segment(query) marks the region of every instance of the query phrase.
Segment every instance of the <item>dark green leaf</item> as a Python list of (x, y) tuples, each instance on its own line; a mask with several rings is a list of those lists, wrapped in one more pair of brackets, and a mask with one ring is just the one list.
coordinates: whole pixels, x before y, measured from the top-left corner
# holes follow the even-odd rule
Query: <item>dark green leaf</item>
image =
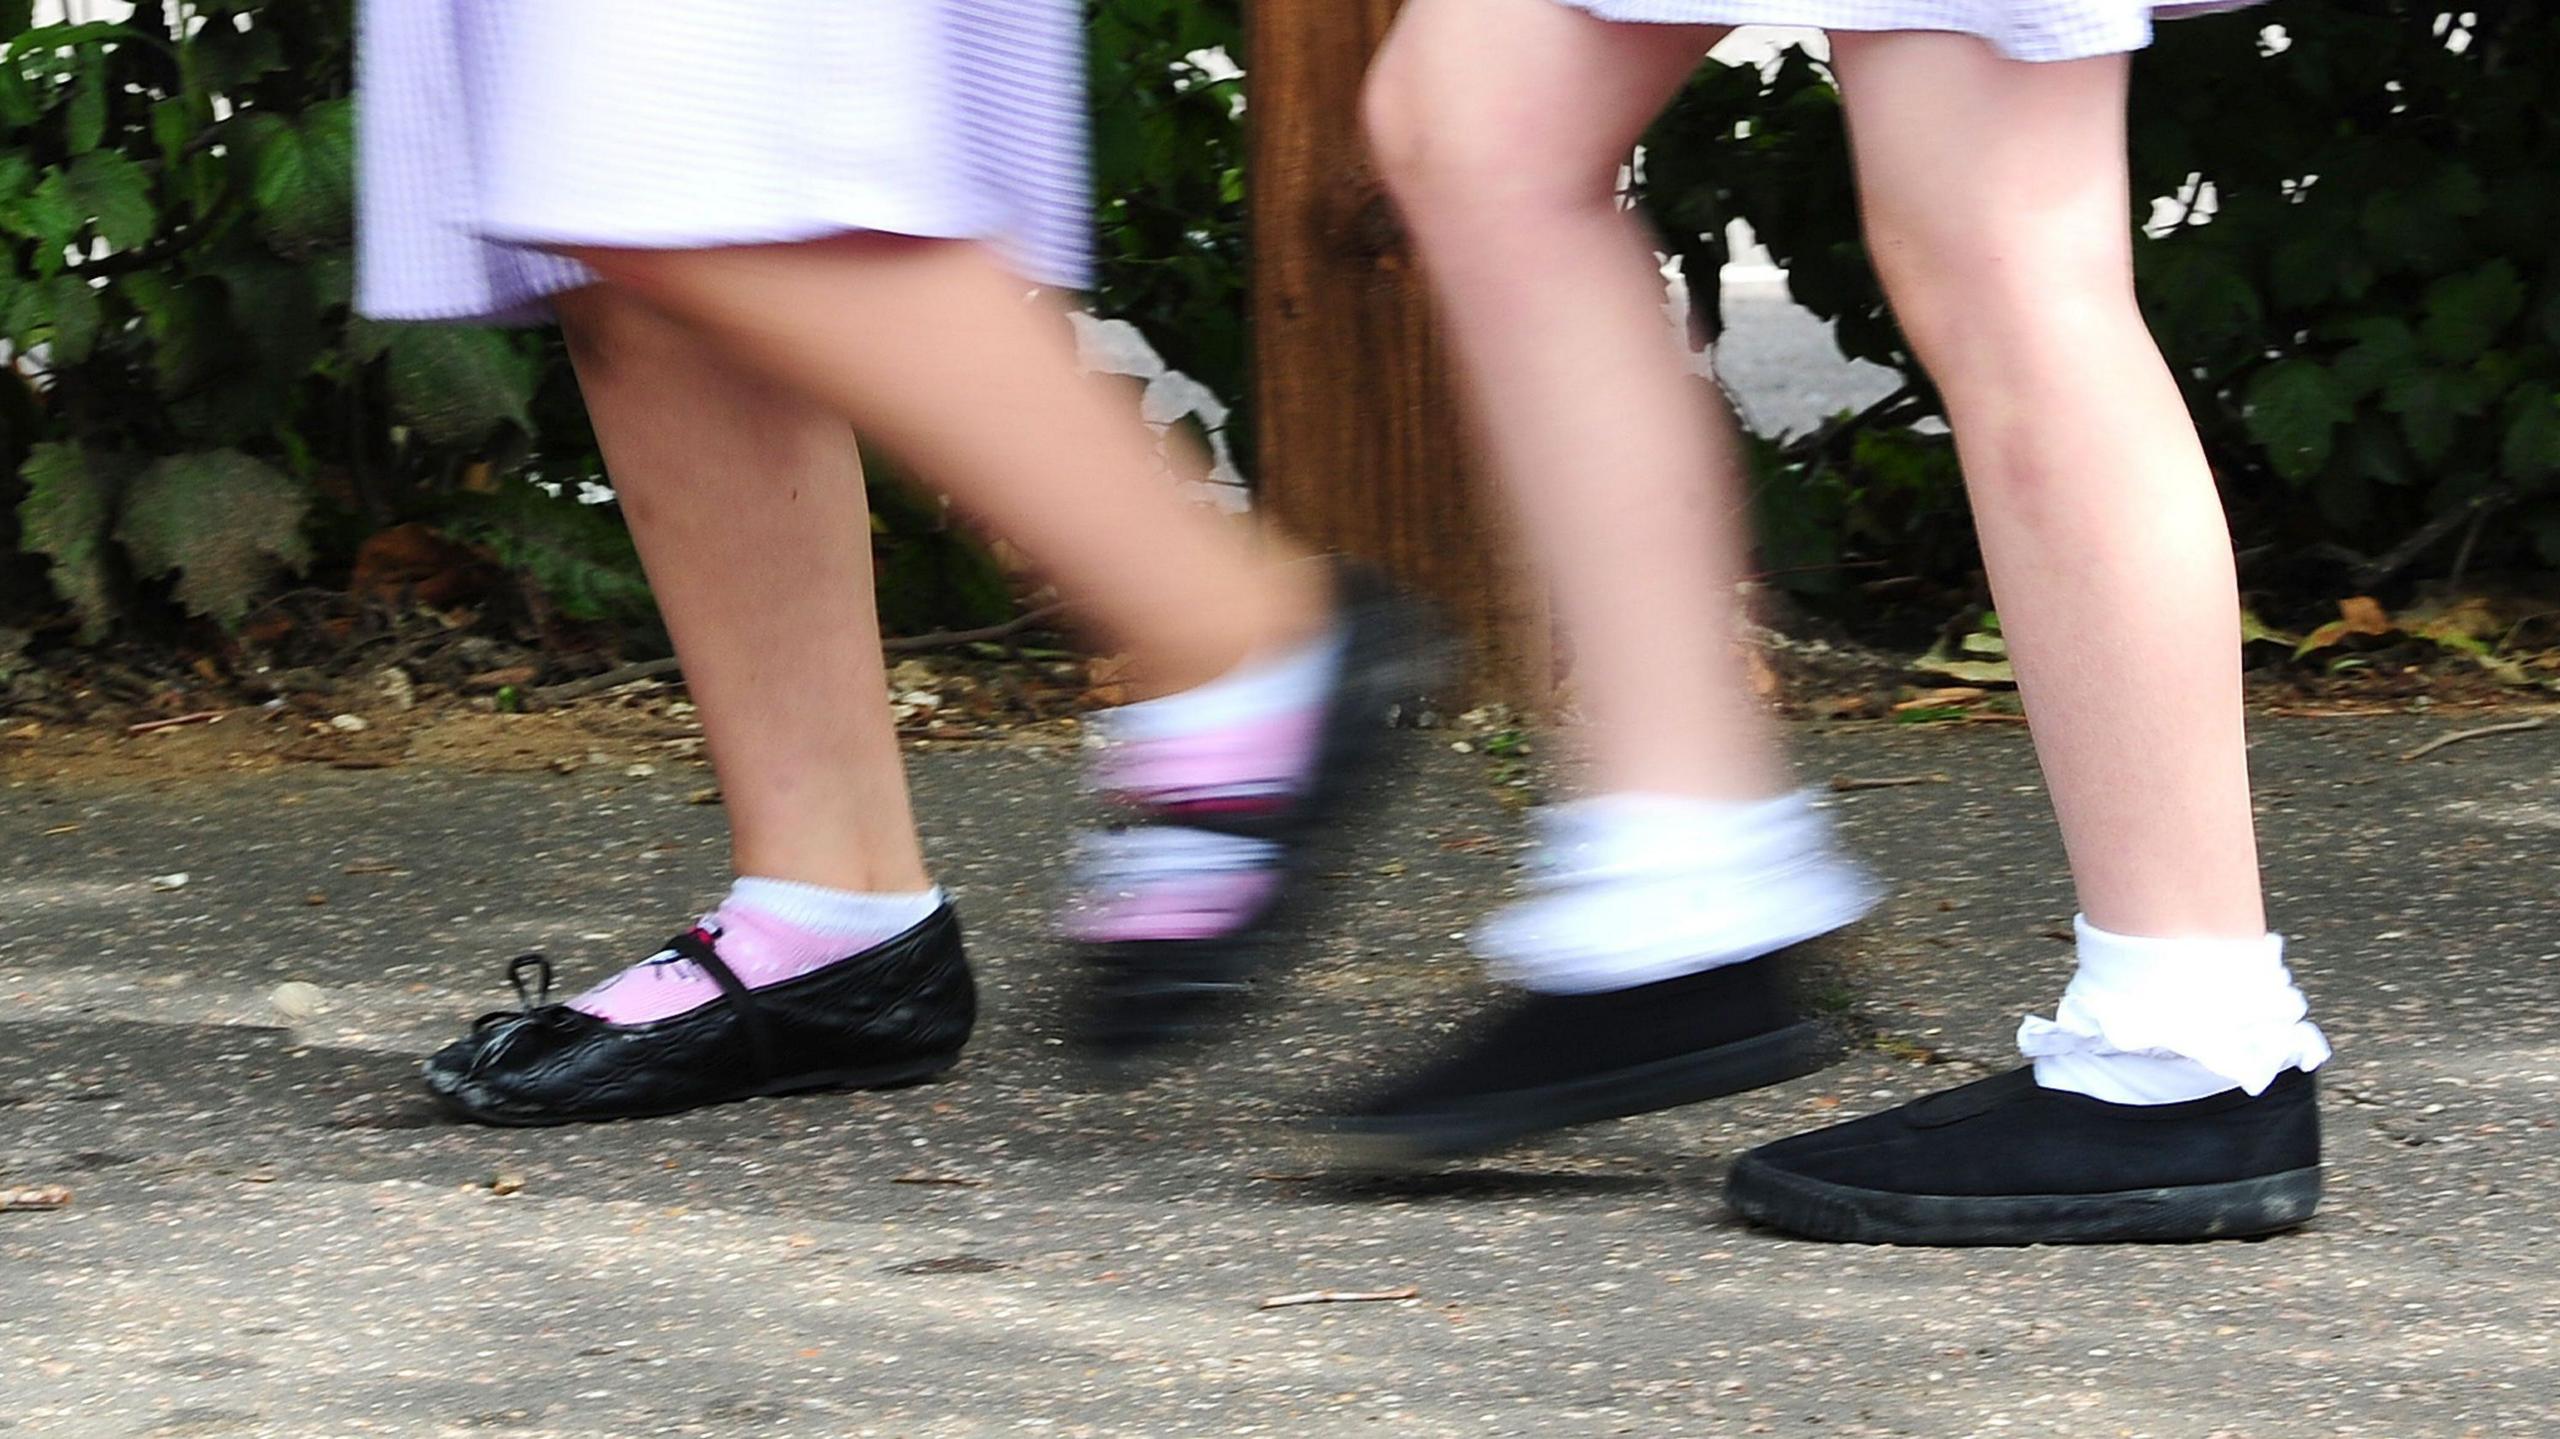
[(93, 455), (70, 443), (47, 443), (34, 447), (18, 474), (28, 490), (17, 511), (23, 546), (51, 560), (46, 578), (80, 620), (82, 639), (94, 642), (117, 615), (106, 547), (124, 462)]
[(78, 365), (89, 356), (98, 334), (100, 317), (97, 295), (85, 280), (76, 274), (63, 274), (18, 285), (10, 296), (6, 320), (7, 336), (20, 348), (43, 344), (50, 366)]
[(314, 275), (310, 267), (263, 259), (216, 266), (213, 272), (228, 292), (233, 328), (251, 342), (270, 381), (288, 385), (308, 372), (319, 357), (324, 343), (320, 323), (320, 303), (314, 289)]
[(204, 118), (196, 102), (185, 98), (171, 98), (154, 103), (150, 113), (152, 135), (164, 165), (176, 165), (201, 132)]
[(2546, 506), (2541, 514), (2530, 522), (2528, 527), (2533, 535), (2537, 552), (2544, 562), (2556, 568), (2560, 568), (2560, 505)]
[(350, 225), (353, 193), (351, 122), (345, 102), (332, 102), (314, 107), (298, 125), (265, 127), (260, 132), (254, 187), (260, 231), (283, 253), (295, 256), (327, 244), (343, 242)]
[(108, 81), (103, 57), (95, 48), (84, 52), (71, 81), (71, 100), (66, 111), (66, 143), (70, 155), (79, 156), (93, 151), (104, 138), (109, 100)]
[(173, 400), (197, 392), (216, 379), (226, 366), (234, 366), (250, 342), (228, 323), (223, 288), (210, 277), (198, 276), (175, 280), (165, 273), (146, 272), (126, 278), (121, 287), (123, 296), (141, 316), (150, 339), (149, 353), (160, 396)]
[[(209, 24), (199, 29), (183, 48), (183, 63), (195, 86), (216, 94), (234, 94), (289, 65), (281, 38), (272, 24), (253, 24), (245, 31), (228, 24)], [(394, 0), (394, 3), (414, 3), (414, 0)]]
[(2560, 472), (2560, 395), (2546, 389), (2523, 393), (2510, 408), (2511, 417), (2501, 450), (2501, 468), (2507, 479), (2520, 481), (2542, 479)]
[(2336, 362), (2335, 373), (2345, 393), (2352, 399), (2360, 399), (2380, 391), (2389, 381), (2414, 369), (2421, 363), (2417, 335), (2406, 322), (2393, 317), (2358, 322), (2349, 329), (2355, 342)]
[(74, 273), (52, 277), (42, 287), (49, 313), (50, 362), (57, 365), (75, 365), (87, 360), (99, 334), (101, 319), (98, 295), (85, 278)]
[(64, 253), (85, 223), (85, 213), (72, 196), (63, 170), (47, 170), (32, 192), (0, 205), (0, 229), (34, 240), (33, 262), (40, 273), (50, 274), (60, 271), (65, 265)]
[(42, 112), (35, 88), (28, 81), (18, 65), (7, 60), (0, 60), (0, 127), (10, 132), (16, 132), (34, 124)]
[(299, 570), (310, 562), (310, 550), (301, 528), (311, 501), (304, 487), (279, 471), (235, 450), (167, 456), (143, 471), (129, 487), (115, 533), (141, 575), (176, 577), (176, 597), (191, 611), (234, 625), (280, 569)]
[(104, 150), (83, 155), (73, 162), (64, 176), (70, 201), (91, 221), (100, 237), (117, 250), (137, 249), (151, 238), (156, 226), (149, 178), (143, 169), (118, 151)]
[(2298, 482), (2317, 473), (2328, 463), (2336, 429), (2354, 417), (2349, 394), (2327, 367), (2308, 359), (2292, 359), (2260, 371), (2247, 391), (2246, 424), (2281, 476)]
[(2492, 346), (2522, 312), (2526, 296), (2525, 286), (2513, 263), (2502, 258), (2463, 273), (2440, 278), (2428, 288), (2422, 336), (2428, 349), (2441, 360), (2468, 362)]
[(2412, 451), (2422, 462), (2432, 465), (2445, 460), (2459, 438), (2464, 421), (2481, 413), (2488, 400), (2475, 379), (2466, 372), (2420, 368), (2391, 379), (2384, 387), (2384, 408), (2399, 417)]
[(391, 398), (396, 415), (432, 444), (461, 446), (481, 443), (500, 423), (532, 428), (527, 408), (537, 379), (532, 366), (504, 331), (413, 325), (396, 327), (386, 349)]

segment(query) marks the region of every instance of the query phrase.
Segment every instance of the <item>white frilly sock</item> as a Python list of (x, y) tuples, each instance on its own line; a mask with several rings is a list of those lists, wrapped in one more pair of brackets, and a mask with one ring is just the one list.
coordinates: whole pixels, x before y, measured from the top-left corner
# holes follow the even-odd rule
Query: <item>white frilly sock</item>
[(2023, 1020), (2017, 1040), (2042, 1085), (2115, 1103), (2157, 1105), (2202, 1098), (2237, 1087), (2257, 1095), (2287, 1069), (2314, 1070), (2332, 1053), (2321, 1031), (2307, 1019), (2308, 1005), (2283, 962), (2283, 939), (2272, 933), (2253, 939), (2164, 939), (2114, 935), (2076, 916), (2078, 967), (2051, 1020), (2030, 1016)]
[(1551, 807), (1540, 814), (1541, 840), (1526, 898), (1481, 925), (1473, 942), (1498, 980), (1550, 993), (1585, 993), (1629, 988), (1749, 960), (1845, 926), (1864, 915), (1878, 897), (1874, 884), (1834, 848), (1828, 822), (1801, 792), (1759, 802), (1734, 803), (1621, 792)]

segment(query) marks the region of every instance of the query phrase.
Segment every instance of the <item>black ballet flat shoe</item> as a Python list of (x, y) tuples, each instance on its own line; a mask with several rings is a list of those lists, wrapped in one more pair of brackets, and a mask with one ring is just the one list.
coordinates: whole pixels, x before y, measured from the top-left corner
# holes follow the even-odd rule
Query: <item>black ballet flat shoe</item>
[(2290, 1069), (2257, 1097), (2238, 1089), (2184, 1103), (2154, 1106), (2117, 1104), (2038, 1086), (2025, 1068), (1762, 1147), (1739, 1158), (1728, 1177), (1727, 1201), (1746, 1220), (1800, 1236), (1842, 1242), (1946, 1246), (2183, 1241), (2264, 1235), (2297, 1227), (2314, 1216), (2322, 1191), (2316, 1079)]
[(1368, 799), (1389, 747), (1391, 708), (1428, 691), (1445, 669), (1447, 649), (1425, 608), (1356, 565), (1336, 565), (1337, 620), (1344, 646), (1335, 685), (1324, 706), (1309, 783), (1301, 792), (1267, 809), (1244, 813), (1138, 810), (1130, 823), (1172, 825), (1269, 842), (1277, 847), (1278, 884), (1263, 905), (1228, 935), (1205, 939), (1094, 942), (1076, 946), (1085, 977), (1067, 1020), (1071, 1039), (1085, 1056), (1113, 1074), (1208, 1033), (1238, 1015), (1255, 987), (1287, 949), (1286, 936), (1308, 921), (1308, 890), (1326, 845)]
[(899, 936), (807, 975), (750, 991), (716, 954), (712, 937), (697, 929), (670, 942), (669, 950), (701, 967), (721, 988), (723, 1000), (653, 1023), (620, 1026), (548, 1000), (552, 969), (540, 955), (522, 956), (509, 969), (524, 1009), (484, 1015), (469, 1035), (435, 1054), (424, 1064), (424, 1084), (439, 1101), (468, 1120), (521, 1128), (664, 1115), (748, 1098), (816, 1090), (882, 1088), (923, 1081), (956, 1065), (975, 1022), (976, 1000), (955, 912), (948, 905)]
[(1548, 1131), (1680, 1106), (1778, 1083), (1824, 1067), (1834, 1049), (1818, 1024), (1803, 1017), (1794, 993), (1800, 945), (1750, 961), (1622, 990), (1579, 994), (1520, 993), (1443, 1058), (1365, 1102), (1315, 1123), (1313, 1131), (1331, 1166), (1346, 1172), (1411, 1170), (1487, 1151)]

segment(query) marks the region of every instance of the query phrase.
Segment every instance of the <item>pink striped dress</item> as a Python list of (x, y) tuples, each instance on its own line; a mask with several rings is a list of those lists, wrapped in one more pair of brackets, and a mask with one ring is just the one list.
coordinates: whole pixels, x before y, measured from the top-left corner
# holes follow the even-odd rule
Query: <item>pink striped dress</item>
[(810, 239), (850, 231), (986, 240), (1034, 282), (1078, 288), (1090, 264), (1080, 0), (364, 0), (362, 35), (358, 308), (378, 318), (501, 323), (540, 319), (548, 296), (590, 281), (583, 268), (542, 248), (565, 244), (679, 248)]

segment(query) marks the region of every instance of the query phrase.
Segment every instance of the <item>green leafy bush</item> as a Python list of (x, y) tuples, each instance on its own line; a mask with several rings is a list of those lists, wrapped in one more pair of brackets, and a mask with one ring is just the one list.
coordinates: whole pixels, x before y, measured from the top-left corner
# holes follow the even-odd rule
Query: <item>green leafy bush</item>
[[(2133, 127), (2135, 193), (2187, 202), (2137, 248), (2145, 307), (2193, 406), (2245, 546), (2347, 559), (2368, 579), (2399, 565), (2560, 563), (2560, 126), (2546, 103), (2560, 50), (2560, 17), (2541, 7), (2482, 8), (2456, 23), (2433, 5), (2347, 0), (2168, 23), (2137, 65)], [(1709, 65), (1650, 137), (1642, 188), (1689, 275), (1714, 274), (1726, 257), (1726, 224), (1746, 219), (1788, 273), (1794, 297), (1834, 325), (1842, 353), (1899, 370), (1903, 391), (1769, 457), (1761, 480), (1779, 567), (1811, 563), (1849, 552), (1890, 559), (1901, 572), (1940, 573), (1971, 555), (1955, 471), (1942, 443), (1907, 427), (1943, 416), (1940, 404), (1890, 320), (1859, 238), (1841, 112), (1822, 65), (1793, 51), (1769, 68)], [(2468, 541), (2417, 554), (2408, 545), (2469, 529)]]
[[(630, 545), (610, 532), (611, 510), (552, 497), (602, 473), (562, 346), (545, 332), (370, 324), (350, 315), (353, 174), (352, 9), (349, 0), (206, 0), (141, 8), (129, 23), (32, 25), (28, 0), (0, 0), (0, 339), (14, 352), (0, 394), (0, 607), (66, 604), (86, 638), (175, 609), (232, 623), (286, 571), (339, 572), (367, 533), (426, 518), (527, 573), (562, 615), (653, 629)], [(1100, 0), (1095, 9), (1101, 310), (1137, 321), (1173, 363), (1231, 397), (1242, 390), (1240, 100), (1236, 78), (1205, 61), (1238, 41), (1233, 0)], [(987, 621), (1010, 602), (984, 554), (940, 512), (882, 488), (874, 529), (887, 615), (900, 628)]]
[(1241, 24), (1237, 0), (1099, 0), (1091, 6), (1094, 160), (1099, 232), (1096, 310), (1133, 322), (1170, 364), (1239, 408), (1230, 429), (1247, 434), (1244, 282), (1246, 233), (1242, 80), (1214, 58), (1240, 55)]
[(139, 10), (130, 22), (30, 26), (27, 3), (0, 4), (0, 134), (0, 323), (15, 354), (0, 415), (0, 464), (18, 477), (16, 549), (48, 561), (47, 578), (91, 637), (164, 597), (185, 611), (233, 623), (280, 574), (313, 564), (317, 538), (342, 553), (364, 529), (432, 509), (474, 462), (525, 456), (546, 352), (539, 336), (359, 324), (349, 317), (353, 136), (349, 7), (344, 0), (216, 0)]
[[(233, 620), (284, 572), (336, 573), (368, 532), (427, 518), (527, 569), (563, 613), (646, 627), (646, 598), (609, 515), (520, 482), (528, 474), (570, 491), (602, 470), (557, 338), (542, 333), (365, 325), (348, 314), (352, 110), (349, 0), (212, 0), (143, 9), (131, 23), (31, 26), (28, 0), (0, 2), (0, 331), (14, 357), (0, 377), (0, 608), (65, 605), (87, 635), (174, 610)], [(2245, 544), (2273, 554), (2414, 560), (2420, 569), (2560, 558), (2560, 144), (2541, 94), (2560, 53), (2560, 19), (2541, 7), (2483, 8), (2457, 30), (2431, 7), (2386, 0), (2280, 3), (2257, 12), (2167, 25), (2139, 66), (2134, 136), (2138, 192), (2211, 199), (2211, 223), (2177, 223), (2139, 247), (2145, 300), (2199, 418)], [(1938, 400), (1887, 315), (1860, 242), (1838, 101), (1821, 64), (1792, 53), (1769, 69), (1708, 66), (1655, 131), (1639, 184), (1691, 275), (1717, 272), (1730, 220), (1747, 219), (1848, 355), (1895, 368), (1907, 383), (1884, 403), (1758, 453), (1770, 563), (1790, 585), (1822, 589), (1846, 562), (1888, 562), (1897, 572), (1961, 576), (1974, 558)], [(1216, 57), (1239, 53), (1237, 0), (1093, 0), (1101, 311), (1137, 322), (1171, 363), (1232, 400), (1244, 400), (1242, 84)], [(883, 500), (875, 543), (893, 624), (973, 623), (1004, 602), (990, 571), (935, 507)], [(2267, 54), (2258, 36), (2272, 21), (2290, 44)]]

